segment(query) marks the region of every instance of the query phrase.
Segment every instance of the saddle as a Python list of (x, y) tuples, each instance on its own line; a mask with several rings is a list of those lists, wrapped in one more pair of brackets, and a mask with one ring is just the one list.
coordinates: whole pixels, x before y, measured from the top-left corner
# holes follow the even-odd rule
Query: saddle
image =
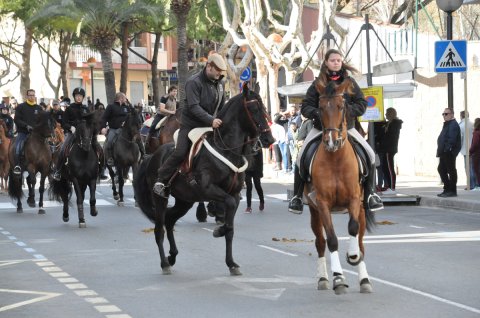
[[(322, 132), (321, 132), (309, 141), (304, 145), (304, 149), (302, 153), (297, 162), (299, 168), (299, 172), (301, 179), (308, 183), (311, 182), (311, 176), (313, 160), (318, 150), (318, 147), (321, 141)], [(370, 167), (368, 156), (365, 149), (352, 137), (348, 135), (348, 139), (352, 145), (354, 151), (358, 162), (359, 168), (359, 180), (362, 184), (366, 177), (369, 173)]]

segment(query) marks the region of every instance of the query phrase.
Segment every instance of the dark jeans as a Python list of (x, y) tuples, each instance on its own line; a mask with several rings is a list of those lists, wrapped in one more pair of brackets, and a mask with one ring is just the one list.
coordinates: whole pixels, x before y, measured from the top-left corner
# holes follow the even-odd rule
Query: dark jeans
[(18, 132), (17, 136), (15, 140), (15, 157), (14, 155), (15, 166), (19, 165), (20, 163), (20, 158), (23, 154), (24, 144), (28, 136), (28, 134), (23, 132)]
[(389, 188), (393, 190), (395, 190), (396, 182), (396, 175), (394, 163), (394, 159), (395, 153), (385, 153), (380, 155), (381, 165), (384, 181), (384, 186)]
[(261, 184), (261, 179), (255, 176), (253, 176), (248, 173), (246, 173), (245, 178), (246, 187), (247, 207), (251, 207), (252, 191), (252, 180), (258, 195), (260, 202), (264, 203), (264, 195), (263, 190)]
[(457, 186), (457, 179), (456, 160), (455, 156), (450, 152), (445, 152), (440, 155), (439, 160), (438, 170), (441, 180), (444, 185), (443, 187), (445, 192), (451, 192), (457, 194), (456, 184)]
[(160, 114), (156, 114), (152, 123), (149, 130), (149, 135), (153, 135), (155, 131), (155, 128), (157, 125), (165, 116)]
[(191, 129), (183, 127), (179, 131), (176, 147), (174, 151), (163, 164), (158, 170), (157, 179), (163, 183), (166, 184), (170, 179), (183, 161), (186, 157), (190, 149), (191, 144), (188, 134)]

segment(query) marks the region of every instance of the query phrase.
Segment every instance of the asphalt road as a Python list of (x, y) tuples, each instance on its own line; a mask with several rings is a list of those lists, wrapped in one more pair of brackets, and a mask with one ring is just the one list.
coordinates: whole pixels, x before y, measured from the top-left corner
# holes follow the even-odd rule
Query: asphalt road
[(63, 223), (60, 205), (49, 201), (46, 215), (37, 215), (37, 209), (26, 208), (23, 214), (16, 213), (15, 207), (7, 196), (0, 195), (0, 316), (9, 318), (26, 317), (107, 317), (114, 318), (137, 317), (348, 317), (480, 317), (480, 266), (480, 214), (414, 206), (393, 206), (377, 214), (378, 227), (366, 237), (366, 264), (373, 286), (373, 294), (359, 294), (357, 269), (346, 264), (344, 257), (348, 244), (347, 215), (334, 215), (334, 223), (340, 242), (341, 261), (350, 287), (346, 295), (336, 296), (332, 290), (320, 291), (316, 289), (316, 253), (309, 224), (309, 214), (295, 215), (287, 212), (285, 199), (286, 186), (278, 183), (263, 183), (267, 195), (265, 212), (258, 212), (258, 201), (254, 201), (252, 214), (243, 214), (246, 204), (243, 200), (237, 213), (234, 243), (234, 259), (241, 266), (242, 276), (231, 277), (225, 263), (225, 244), (223, 238), (213, 238), (214, 220), (210, 216), (207, 223), (198, 223), (193, 210), (177, 223), (175, 232), (179, 253), (172, 275), (162, 275), (151, 223), (133, 205), (131, 184), (126, 189), (127, 202), (124, 207), (116, 207), (108, 184), (102, 183), (97, 190), (98, 216), (94, 218), (86, 214), (87, 229), (80, 229), (77, 222), (76, 209), (72, 208), (69, 223)]

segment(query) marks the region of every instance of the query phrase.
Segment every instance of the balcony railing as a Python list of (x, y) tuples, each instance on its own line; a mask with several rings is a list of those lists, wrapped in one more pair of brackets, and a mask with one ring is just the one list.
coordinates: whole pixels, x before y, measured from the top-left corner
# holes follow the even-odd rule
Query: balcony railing
[[(97, 62), (101, 62), (101, 55), (96, 51), (92, 49), (86, 47), (80, 46), (73, 46), (71, 53), (71, 61), (76, 62), (78, 66), (86, 62), (90, 57), (94, 57)], [(129, 64), (147, 64), (145, 61), (133, 53), (129, 52), (129, 58), (128, 60)], [(132, 47), (137, 53), (146, 58), (147, 58), (147, 47)], [(112, 51), (112, 59), (113, 63), (121, 63), (121, 57), (117, 53)], [(120, 51), (120, 48), (116, 49)]]

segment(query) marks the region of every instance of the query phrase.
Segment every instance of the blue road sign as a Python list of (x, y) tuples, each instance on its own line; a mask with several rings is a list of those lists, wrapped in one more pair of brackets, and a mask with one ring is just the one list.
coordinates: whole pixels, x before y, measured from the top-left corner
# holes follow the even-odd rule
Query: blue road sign
[(242, 73), (240, 76), (240, 80), (242, 81), (246, 81), (250, 80), (251, 76), (251, 70), (248, 66)]
[(435, 41), (435, 72), (440, 73), (463, 72), (467, 71), (467, 41), (463, 40), (457, 40), (453, 41), (447, 40), (449, 41)]

